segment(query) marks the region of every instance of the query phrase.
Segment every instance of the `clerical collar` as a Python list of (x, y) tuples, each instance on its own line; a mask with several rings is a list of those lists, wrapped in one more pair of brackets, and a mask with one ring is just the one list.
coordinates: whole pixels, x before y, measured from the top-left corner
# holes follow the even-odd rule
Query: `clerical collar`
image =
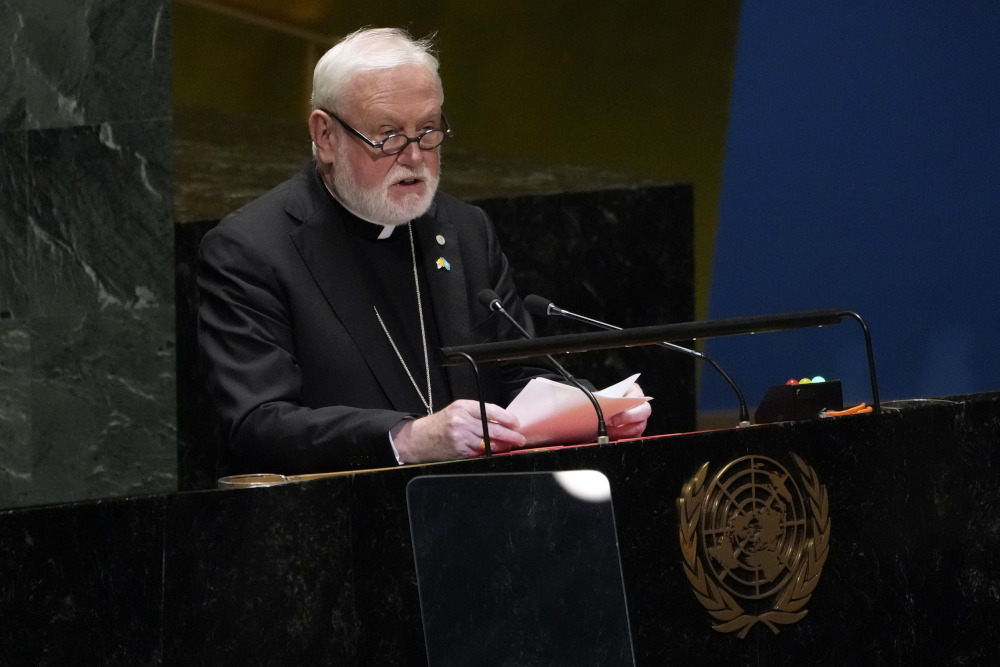
[(384, 240), (390, 238), (396, 226), (390, 225), (386, 225), (369, 220), (360, 215), (349, 207), (342, 201), (336, 195), (329, 187), (320, 173), (319, 178), (330, 195), (351, 215), (347, 216), (348, 221), (347, 225), (349, 230), (364, 238), (371, 240)]

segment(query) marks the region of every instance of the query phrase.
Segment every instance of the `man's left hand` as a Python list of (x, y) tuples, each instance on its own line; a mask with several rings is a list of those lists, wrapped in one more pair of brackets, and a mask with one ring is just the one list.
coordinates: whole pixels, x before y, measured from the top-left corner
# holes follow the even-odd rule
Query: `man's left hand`
[[(606, 422), (608, 430), (609, 439), (614, 440), (633, 438), (641, 436), (646, 427), (648, 419), (651, 414), (651, 406), (647, 401), (612, 417)], [(640, 397), (645, 395), (639, 385), (634, 383), (625, 394), (626, 397)]]

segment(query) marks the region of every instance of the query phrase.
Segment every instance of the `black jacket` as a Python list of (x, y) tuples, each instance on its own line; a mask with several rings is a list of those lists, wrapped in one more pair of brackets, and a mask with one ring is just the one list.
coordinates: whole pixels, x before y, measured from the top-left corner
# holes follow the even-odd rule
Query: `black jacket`
[[(387, 432), (404, 417), (416, 416), (413, 387), (372, 312), (374, 286), (350, 249), (339, 205), (328, 195), (313, 162), (295, 177), (227, 217), (203, 238), (199, 256), (199, 344), (210, 391), (229, 440), (219, 468), (223, 474), (262, 472), (293, 474), (396, 465)], [(506, 309), (531, 329), (491, 222), (482, 210), (438, 192), (428, 213), (412, 223), (430, 292), (431, 309), (443, 347), (517, 338), (509, 324), (478, 303), (476, 294), (486, 286), (497, 291)], [(530, 377), (548, 372), (537, 366), (481, 364), (485, 400), (505, 406)], [(477, 399), (474, 376), (466, 366), (447, 368), (453, 398)], [(443, 254), (451, 270), (436, 269), (435, 262)], [(434, 240), (439, 234), (448, 240), (443, 249)]]

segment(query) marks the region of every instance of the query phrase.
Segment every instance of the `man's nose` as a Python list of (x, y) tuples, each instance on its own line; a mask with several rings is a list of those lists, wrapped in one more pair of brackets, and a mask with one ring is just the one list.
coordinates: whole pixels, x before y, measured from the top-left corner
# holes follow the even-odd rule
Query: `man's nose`
[(407, 144), (403, 151), (400, 152), (397, 157), (397, 161), (405, 165), (418, 165), (424, 163), (424, 151), (419, 147), (418, 142), (413, 141)]

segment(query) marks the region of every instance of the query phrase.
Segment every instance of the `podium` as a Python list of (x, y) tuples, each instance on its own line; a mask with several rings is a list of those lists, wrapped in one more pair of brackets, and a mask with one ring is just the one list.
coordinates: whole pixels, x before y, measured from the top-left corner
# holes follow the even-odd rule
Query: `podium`
[[(0, 664), (428, 664), (407, 496), (408, 485), (418, 477), (515, 474), (570, 470), (600, 470), (610, 485), (626, 610), (635, 664), (799, 665), (882, 664), (990, 664), (1000, 658), (1000, 555), (1000, 393), (884, 403), (882, 413), (793, 422), (521, 453), (473, 460), (341, 475), (315, 481), (245, 490), (212, 490), (0, 512), (0, 619), (4, 628)], [(746, 552), (724, 550), (750, 534), (733, 509), (714, 523), (706, 513), (694, 522), (690, 507), (699, 490), (736, 489), (725, 473), (750, 461), (749, 470), (767, 474), (783, 468), (787, 474), (754, 483), (786, 504), (784, 530), (789, 536), (802, 526), (790, 508), (795, 497), (826, 509), (822, 526), (810, 509), (811, 541), (782, 566), (797, 573), (805, 558), (823, 557), (815, 587), (786, 596), (801, 607), (729, 594), (740, 605), (736, 626), (714, 615), (708, 603), (728, 604), (721, 593), (698, 594), (693, 563), (723, 591)], [(758, 553), (757, 568), (780, 579), (780, 567)], [(757, 545), (767, 542), (763, 514), (758, 511)], [(714, 551), (690, 551), (694, 535)], [(738, 507), (721, 495), (714, 508)]]

